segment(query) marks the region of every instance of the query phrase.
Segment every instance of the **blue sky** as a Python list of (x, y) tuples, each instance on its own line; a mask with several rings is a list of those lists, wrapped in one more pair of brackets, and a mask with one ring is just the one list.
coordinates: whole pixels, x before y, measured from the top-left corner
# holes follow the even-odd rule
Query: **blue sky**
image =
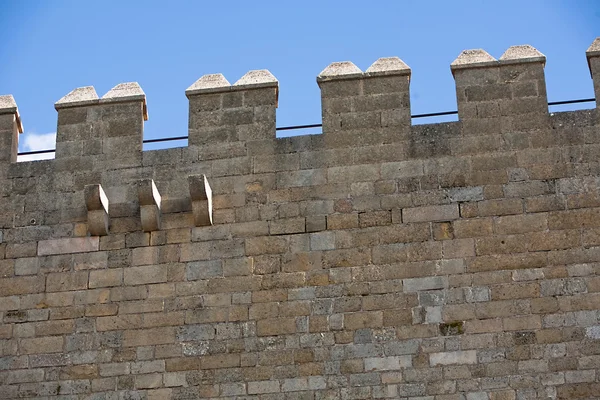
[(360, 1), (217, 1), (81, 1), (4, 0), (0, 5), (0, 94), (14, 94), (27, 132), (21, 136), (22, 151), (53, 145), (51, 134), (57, 129), (54, 102), (76, 87), (94, 85), (100, 97), (119, 82), (138, 81), (147, 95), (150, 119), (145, 126), (145, 139), (187, 135), (187, 100), (183, 91), (203, 74), (222, 72), (232, 84), (248, 70), (268, 68), (281, 82), (277, 126), (320, 123), (320, 94), (315, 78), (330, 62), (350, 60), (364, 70), (379, 57), (398, 56), (412, 68), (411, 97), (413, 114), (456, 109), (454, 85), (449, 65), (463, 49), (483, 48), (497, 58), (511, 45), (531, 44), (547, 56), (546, 75), (549, 101), (590, 97), (594, 95), (584, 51), (600, 33), (600, 0), (543, 1), (537, 0), (521, 1)]

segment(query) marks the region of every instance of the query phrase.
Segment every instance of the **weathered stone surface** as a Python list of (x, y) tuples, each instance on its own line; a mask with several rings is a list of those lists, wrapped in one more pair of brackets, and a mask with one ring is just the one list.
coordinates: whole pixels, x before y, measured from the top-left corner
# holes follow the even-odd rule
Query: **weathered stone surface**
[[(19, 133), (23, 133), (23, 127), (19, 112), (15, 101), (13, 95), (0, 95), (0, 114), (11, 114), (15, 117), (10, 122), (14, 121), (16, 125), (17, 131)], [(6, 127), (2, 128), (6, 130)], [(16, 158), (12, 161), (16, 161)], [(6, 124), (6, 122), (3, 123)]]
[(43, 256), (59, 254), (64, 254), (81, 253), (97, 251), (99, 248), (99, 237), (87, 237), (83, 238), (69, 238), (63, 239), (43, 240), (38, 243), (37, 256)]
[[(497, 61), (483, 51), (464, 52), (453, 65), (460, 122), (412, 126), (410, 113), (410, 69), (398, 58), (380, 58), (364, 73), (351, 63), (332, 64), (318, 79), (322, 94), (323, 134), (275, 138), (278, 83), (268, 71), (251, 71), (232, 86), (221, 74), (204, 76), (188, 89), (190, 112), (188, 147), (142, 153), (144, 94), (136, 84), (119, 85), (99, 101), (91, 88), (77, 89), (58, 102), (57, 160), (17, 163), (11, 158), (17, 146), (16, 105), (11, 97), (0, 98), (0, 398), (181, 399), (352, 399), (393, 398), (426, 400), (557, 399), (596, 399), (599, 364), (600, 238), (599, 126), (596, 109), (548, 114), (542, 55), (530, 46), (514, 46)], [(597, 41), (587, 52), (593, 77), (600, 69)]]
[(117, 85), (107, 92), (102, 98), (103, 101), (118, 101), (141, 100), (145, 100), (145, 94), (137, 82), (129, 82), (127, 83), (122, 83)]
[(128, 82), (126, 83), (120, 83), (107, 92), (100, 100), (101, 103), (129, 102), (142, 101), (142, 112), (144, 121), (148, 120), (148, 114), (145, 94), (140, 86), (137, 82)]
[(402, 214), (403, 222), (408, 223), (431, 221), (451, 221), (459, 218), (459, 208), (457, 204), (449, 204), (451, 205), (430, 206), (426, 206), (414, 208), (409, 208), (403, 209)]
[(205, 93), (217, 92), (221, 91), (230, 90), (231, 85), (227, 80), (222, 74), (209, 74), (203, 76), (186, 89), (186, 96), (191, 96), (196, 94)]
[(248, 72), (243, 76), (233, 85), (233, 89), (253, 88), (272, 87), (277, 87), (278, 83), (277, 79), (267, 70), (254, 70)]
[(600, 97), (600, 36), (593, 41), (593, 42), (587, 50), (586, 54), (589, 68), (591, 76), (594, 81), (594, 85), (596, 101), (597, 107), (600, 107), (600, 101), (598, 100)]
[(462, 364), (473, 364), (477, 363), (477, 353), (473, 349), (468, 351), (462, 351), (446, 352), (434, 353), (430, 354), (430, 362), (431, 366), (443, 365)]
[(203, 226), (212, 225), (213, 219), (212, 190), (205, 175), (190, 175), (188, 178), (189, 189), (190, 193), (195, 224), (197, 226)]
[(99, 98), (93, 86), (83, 87), (77, 88), (72, 91), (63, 97), (55, 103), (55, 108), (58, 109), (68, 107), (72, 107), (89, 105), (98, 103)]
[(484, 50), (482, 49), (474, 49), (470, 50), (465, 50), (453, 61), (451, 65), (451, 69), (453, 70), (477, 67), (492, 66), (497, 64), (497, 60)]
[(17, 112), (17, 105), (12, 95), (3, 95), (1, 96), (0, 97), (0, 113), (4, 114)]
[(326, 67), (317, 77), (317, 81), (324, 81), (338, 79), (348, 79), (360, 77), (362, 76), (362, 71), (355, 65), (349, 61), (343, 62), (335, 62)]
[(153, 180), (151, 179), (146, 179), (138, 182), (138, 198), (140, 206), (140, 214), (142, 230), (146, 232), (152, 232), (160, 229), (161, 219), (161, 196)]
[(88, 230), (92, 236), (104, 236), (108, 234), (109, 228), (109, 201), (101, 185), (96, 184), (94, 185), (86, 185), (84, 188), (84, 194), (86, 206), (88, 210)]
[(366, 75), (371, 76), (400, 75), (409, 75), (411, 71), (409, 67), (398, 57), (387, 57), (385, 58), (381, 58), (374, 62), (366, 71)]
[(521, 45), (517, 46), (512, 46), (508, 49), (505, 52), (500, 58), (499, 60), (504, 63), (508, 63), (539, 62), (545, 63), (546, 58), (543, 54), (533, 47), (529, 45)]

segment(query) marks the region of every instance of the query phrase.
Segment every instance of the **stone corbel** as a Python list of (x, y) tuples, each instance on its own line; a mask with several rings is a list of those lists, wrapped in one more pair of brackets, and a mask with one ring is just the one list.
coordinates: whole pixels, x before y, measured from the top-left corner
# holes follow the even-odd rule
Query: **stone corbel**
[(141, 223), (143, 231), (148, 232), (160, 230), (161, 214), (161, 196), (153, 180), (151, 179), (145, 179), (138, 182), (138, 193), (140, 208)]
[(96, 184), (92, 185), (85, 185), (84, 192), (85, 201), (88, 212), (88, 231), (93, 236), (101, 236), (108, 235), (109, 225), (109, 218), (108, 214), (109, 210), (109, 202), (105, 193), (100, 184)]
[(188, 176), (188, 180), (193, 212), (195, 224), (195, 226), (207, 226), (212, 225), (212, 191), (205, 175), (192, 175)]

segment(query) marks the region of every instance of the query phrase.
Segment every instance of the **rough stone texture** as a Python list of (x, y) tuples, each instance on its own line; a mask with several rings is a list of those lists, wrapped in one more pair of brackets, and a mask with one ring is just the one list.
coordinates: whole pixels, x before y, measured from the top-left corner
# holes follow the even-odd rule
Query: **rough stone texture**
[(229, 90), (231, 85), (227, 79), (221, 74), (209, 74), (201, 77), (189, 87), (186, 91), (186, 95), (191, 95), (200, 93), (205, 92), (213, 92), (220, 91)]
[(127, 83), (121, 83), (114, 87), (102, 97), (102, 101), (112, 101), (136, 99), (145, 99), (145, 95), (143, 91), (137, 82), (129, 82)]
[(151, 179), (144, 179), (138, 182), (138, 198), (140, 206), (140, 216), (142, 228), (143, 231), (148, 232), (156, 231), (160, 229), (161, 219), (161, 196), (153, 180)]
[(596, 102), (598, 108), (600, 108), (600, 79), (598, 78), (600, 75), (600, 37), (597, 37), (587, 50), (586, 54), (591, 75), (594, 80), (594, 86)]
[(3, 114), (6, 113), (11, 113), (16, 112), (17, 108), (17, 106), (13, 96), (11, 95), (1, 95), (0, 98), (0, 109)]
[(336, 62), (332, 63), (322, 71), (318, 76), (317, 80), (340, 79), (346, 79), (351, 78), (358, 77), (362, 75), (362, 71), (356, 65), (349, 61), (343, 62)]
[(410, 69), (400, 58), (396, 57), (386, 57), (379, 59), (375, 62), (366, 70), (366, 74), (371, 76), (378, 75), (407, 74), (410, 74)]
[(546, 60), (545, 56), (535, 48), (529, 45), (520, 45), (516, 46), (512, 46), (508, 49), (505, 52), (500, 58), (499, 60), (503, 62), (545, 62)]
[(109, 201), (101, 185), (98, 184), (94, 185), (86, 185), (84, 188), (84, 196), (87, 209), (87, 223), (90, 234), (94, 236), (104, 236), (108, 234), (109, 226), (109, 218), (108, 214), (109, 210)]
[(237, 88), (246, 88), (253, 87), (251, 88), (266, 87), (277, 87), (278, 83), (277, 79), (267, 70), (254, 70), (248, 72), (237, 81), (234, 85)]
[(205, 226), (213, 224), (213, 205), (212, 190), (205, 175), (189, 175), (188, 180), (189, 188), (195, 226)]
[(99, 98), (93, 86), (88, 86), (75, 89), (63, 97), (55, 103), (55, 108), (59, 109), (60, 108), (78, 106), (78, 105), (93, 104), (98, 102)]
[[(460, 122), (414, 126), (410, 125), (409, 70), (398, 58), (380, 59), (365, 74), (348, 64), (334, 64), (319, 82), (322, 91), (324, 134), (275, 139), (276, 81), (266, 72), (253, 72), (232, 86), (220, 74), (202, 78), (187, 91), (190, 103), (189, 147), (141, 152), (145, 101), (136, 85), (121, 85), (104, 101), (79, 102), (92, 93), (88, 90), (72, 96), (70, 106), (58, 107), (57, 159), (15, 163), (16, 125), (12, 98), (0, 97), (8, 111), (0, 116), (0, 398), (62, 399), (353, 399), (394, 398), (417, 400), (595, 399), (600, 391), (600, 280), (599, 109), (548, 114), (542, 59), (531, 47), (512, 47), (498, 62), (482, 51), (464, 53), (453, 66)], [(88, 236), (88, 210), (106, 212), (112, 221), (106, 236)], [(161, 195), (161, 226), (146, 232), (142, 207), (157, 207), (152, 182)], [(598, 43), (587, 52), (596, 87), (599, 82)], [(197, 201), (205, 214), (212, 209), (212, 225), (196, 226)], [(85, 193), (87, 185), (102, 185), (111, 206), (107, 211), (97, 192)], [(138, 192), (140, 180), (147, 190)]]
[(472, 49), (470, 50), (465, 50), (452, 62), (451, 67), (452, 69), (465, 68), (472, 67), (478, 65), (491, 63), (495, 63), (497, 60), (484, 50), (482, 49)]
[[(16, 127), (16, 131), (19, 133), (23, 133), (23, 127), (17, 105), (12, 95), (0, 95), (0, 114), (10, 114), (14, 115), (14, 119)], [(6, 119), (3, 123), (5, 125), (9, 125), (10, 120)], [(5, 126), (1, 129), (8, 130), (9, 126)], [(12, 149), (12, 145), (4, 148)], [(17, 139), (15, 135), (14, 141), (17, 142)]]

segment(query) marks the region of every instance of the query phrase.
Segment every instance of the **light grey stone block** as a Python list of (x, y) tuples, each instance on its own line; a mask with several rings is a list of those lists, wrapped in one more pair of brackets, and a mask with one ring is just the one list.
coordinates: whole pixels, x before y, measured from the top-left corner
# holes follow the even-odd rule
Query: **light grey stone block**
[(248, 394), (259, 394), (272, 393), (276, 393), (280, 392), (280, 386), (279, 381), (275, 380), (268, 380), (266, 381), (258, 381), (248, 382)]
[(466, 301), (470, 303), (490, 301), (490, 291), (488, 287), (467, 287), (469, 288), (464, 288), (465, 292), (465, 297)]
[(176, 337), (177, 341), (185, 342), (190, 341), (209, 340), (214, 339), (216, 334), (216, 330), (214, 326), (209, 324), (199, 324), (197, 325), (189, 325), (177, 328)]
[(462, 364), (473, 364), (477, 363), (477, 358), (475, 350), (470, 350), (466, 351), (442, 352), (436, 353), (432, 353), (429, 355), (430, 359), (430, 365), (433, 366), (443, 365)]
[(192, 280), (207, 279), (209, 278), (223, 276), (223, 269), (221, 260), (211, 260), (209, 261), (201, 261), (191, 262), (187, 264), (186, 271), (186, 276), (187, 280)]
[(600, 339), (600, 325), (593, 325), (595, 326), (590, 326), (586, 328), (586, 337), (590, 338), (591, 339)]
[(447, 288), (448, 284), (447, 277), (443, 276), (431, 276), (433, 277), (415, 278), (403, 279), (403, 288), (404, 292), (408, 293), (428, 290), (441, 289)]
[(467, 187), (453, 188), (448, 191), (448, 196), (450, 201), (455, 202), (466, 202), (479, 201), (484, 200), (483, 190), (483, 186), (478, 186), (474, 187)]
[(335, 232), (319, 232), (315, 233), (310, 233), (310, 249), (314, 251), (327, 250), (331, 250), (335, 249)]
[(408, 368), (412, 367), (412, 356), (408, 355), (403, 356), (380, 357), (370, 358), (365, 358), (364, 363), (365, 367), (365, 371), (379, 371), (398, 370), (402, 368)]
[(65, 254), (80, 253), (98, 251), (99, 247), (99, 236), (94, 236), (92, 237), (70, 238), (61, 239), (43, 240), (38, 242), (37, 255), (41, 256), (61, 254)]

